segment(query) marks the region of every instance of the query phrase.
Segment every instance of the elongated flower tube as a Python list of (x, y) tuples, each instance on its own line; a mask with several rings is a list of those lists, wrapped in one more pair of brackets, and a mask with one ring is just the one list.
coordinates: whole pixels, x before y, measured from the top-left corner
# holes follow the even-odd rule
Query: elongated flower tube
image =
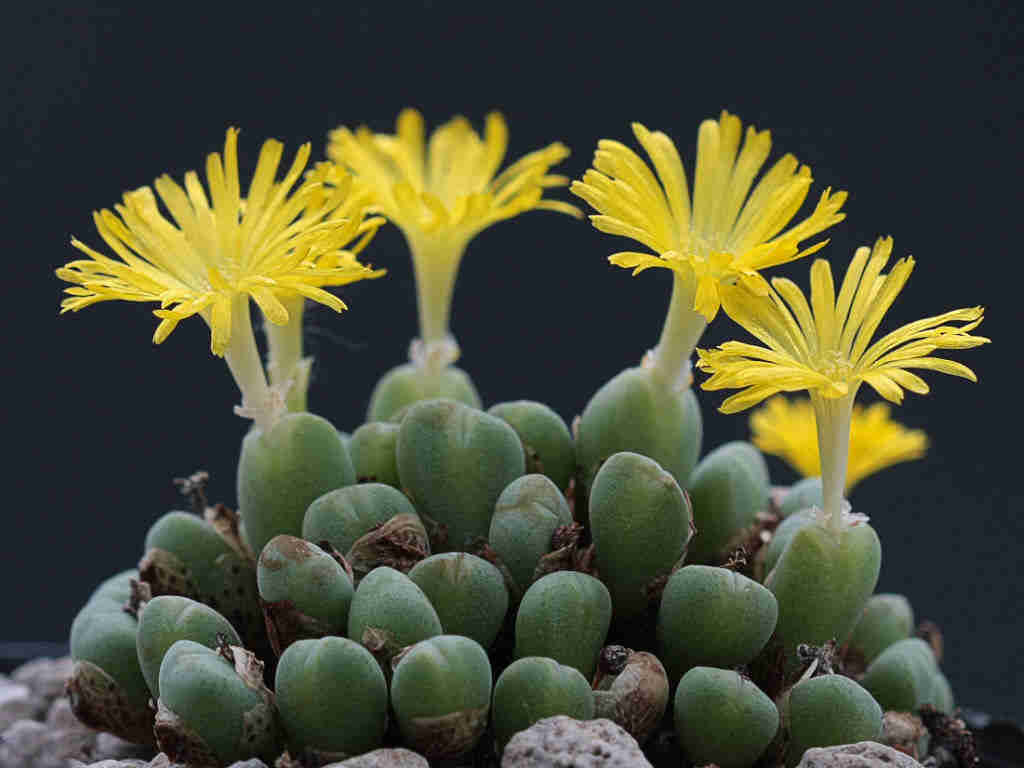
[[(160, 320), (152, 339), (161, 344), (181, 320), (198, 313), (210, 326), (212, 354), (224, 357), (242, 393), (242, 404), (235, 412), (254, 421), (261, 430), (271, 427), (283, 410), (283, 393), (270, 387), (254, 339), (248, 300), (253, 299), (271, 323), (284, 326), (291, 318), (287, 303), (303, 296), (342, 312), (345, 303), (323, 288), (376, 275), (340, 251), (354, 237), (351, 220), (336, 214), (348, 197), (343, 186), (328, 190), (317, 179), (298, 183), (310, 153), (310, 144), (302, 145), (282, 181), (274, 182), (284, 147), (276, 139), (264, 142), (246, 197), (242, 198), (237, 161), (237, 129), (228, 129), (223, 156), (212, 152), (206, 162), (209, 197), (194, 170), (185, 174), (184, 189), (165, 174), (154, 182), (156, 194), (147, 186), (126, 193), (114, 212), (104, 209), (93, 214), (98, 233), (118, 258), (110, 257), (73, 238), (72, 245), (90, 258), (70, 261), (55, 274), (71, 284), (61, 305), (61, 312), (76, 311), (101, 301), (118, 300), (159, 303), (154, 313)], [(173, 218), (173, 223), (160, 211), (157, 195)]]
[(633, 134), (649, 156), (655, 172), (633, 150), (618, 141), (600, 140), (591, 169), (570, 187), (572, 192), (587, 201), (598, 213), (589, 218), (598, 230), (638, 241), (656, 253), (625, 251), (608, 257), (613, 264), (633, 269), (633, 275), (655, 266), (674, 271), (672, 299), (658, 345), (646, 361), (672, 385), (690, 386), (689, 360), (707, 323), (714, 319), (725, 295), (739, 288), (763, 297), (770, 289), (758, 271), (797, 259), (824, 247), (826, 240), (801, 251), (799, 244), (842, 220), (846, 193), (825, 190), (810, 216), (785, 230), (802, 205), (812, 184), (811, 171), (787, 153), (752, 185), (772, 149), (770, 134), (748, 126), (741, 148), (742, 123), (724, 110), (719, 119), (700, 123), (692, 202), (683, 165), (673, 141), (664, 133), (650, 131), (640, 123), (632, 123)]
[[(893, 419), (888, 404), (878, 402), (867, 406), (854, 404), (851, 418), (849, 451), (845, 485), (847, 491), (864, 478), (892, 465), (921, 458), (925, 455), (929, 439), (923, 430), (908, 428)], [(769, 399), (750, 416), (750, 425), (754, 443), (762, 452), (779, 456), (805, 477), (819, 477), (821, 472), (815, 414), (813, 406), (809, 399), (789, 399), (780, 395)]]
[[(321, 162), (305, 175), (306, 182), (320, 185), (318, 195), (311, 197), (309, 205), (314, 208), (321, 205), (326, 197), (333, 196), (342, 201), (329, 215), (328, 221), (336, 222), (345, 228), (345, 234), (339, 233), (343, 243), (342, 250), (320, 256), (319, 267), (333, 268), (334, 274), (325, 285), (340, 286), (361, 280), (383, 276), (386, 272), (360, 263), (357, 257), (369, 243), (378, 229), (386, 220), (378, 216), (368, 216), (371, 205), (370, 191), (342, 168), (331, 162)], [(312, 358), (303, 356), (303, 317), (306, 297), (298, 292), (290, 296), (283, 292), (281, 300), (288, 312), (288, 321), (281, 325), (270, 322), (265, 327), (268, 343), (268, 358), (267, 371), (271, 386), (287, 391), (286, 405), (291, 412), (305, 410)]]
[(344, 126), (330, 132), (327, 153), (331, 159), (353, 171), (372, 193), (376, 209), (403, 230), (411, 251), (417, 286), (421, 344), (414, 343), (412, 358), (437, 369), (457, 359), (458, 348), (449, 332), (450, 303), (459, 265), (468, 242), (479, 232), (497, 222), (537, 208), (581, 216), (579, 209), (567, 203), (543, 198), (544, 189), (568, 184), (568, 178), (550, 174), (549, 169), (569, 156), (568, 147), (556, 142), (526, 155), (499, 172), (507, 148), (508, 132), (504, 118), (495, 111), (487, 115), (482, 138), (465, 117), (458, 116), (439, 127), (426, 139), (423, 116), (415, 109), (405, 109), (398, 115), (395, 135), (374, 133), (364, 126), (354, 132)]
[(827, 261), (818, 258), (812, 266), (810, 304), (793, 281), (775, 277), (767, 296), (732, 291), (725, 302), (725, 312), (766, 346), (731, 341), (711, 350), (699, 350), (698, 368), (713, 375), (701, 384), (707, 390), (734, 388), (743, 390), (725, 399), (719, 410), (734, 414), (780, 392), (808, 391), (815, 414), (823, 489), (823, 511), (837, 533), (842, 527), (842, 494), (847, 475), (853, 402), (861, 383), (867, 383), (888, 401), (901, 403), (904, 389), (924, 395), (930, 388), (912, 369), (934, 370), (977, 381), (974, 373), (961, 363), (931, 356), (936, 350), (972, 348), (990, 340), (970, 333), (982, 322), (984, 311), (981, 307), (962, 308), (905, 325), (870, 343), (879, 325), (905, 284), (916, 262), (910, 256), (899, 260), (883, 275), (892, 251), (892, 238), (880, 238), (872, 249), (858, 248), (836, 295), (831, 269)]

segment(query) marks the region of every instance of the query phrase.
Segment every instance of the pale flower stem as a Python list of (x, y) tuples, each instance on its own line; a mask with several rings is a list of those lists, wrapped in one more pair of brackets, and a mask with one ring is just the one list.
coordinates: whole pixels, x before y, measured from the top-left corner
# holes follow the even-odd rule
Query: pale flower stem
[(698, 342), (706, 327), (707, 321), (704, 316), (694, 310), (694, 282), (675, 273), (672, 294), (661, 336), (655, 351), (652, 367), (654, 373), (672, 386), (683, 384), (688, 387), (690, 361)]
[(426, 344), (443, 341), (448, 337), (450, 310), (456, 276), (465, 246), (463, 242), (433, 241), (425, 239), (409, 240), (416, 281), (421, 340)]
[(268, 345), (268, 362), (267, 369), (272, 386), (279, 387), (294, 377), (296, 368), (303, 356), (303, 314), (305, 298), (301, 296), (281, 299), (290, 316), (286, 325), (276, 325), (268, 321), (264, 324)]
[(843, 513), (842, 504), (848, 460), (851, 419), (855, 392), (839, 398), (827, 398), (811, 393), (811, 399), (815, 412), (823, 492), (823, 511), (830, 527), (836, 535), (841, 534)]
[(274, 407), (274, 397), (268, 384), (253, 333), (248, 296), (243, 295), (232, 298), (231, 336), (224, 357), (242, 395), (242, 415), (253, 419), (257, 427), (265, 431), (271, 428), (280, 414), (280, 409)]

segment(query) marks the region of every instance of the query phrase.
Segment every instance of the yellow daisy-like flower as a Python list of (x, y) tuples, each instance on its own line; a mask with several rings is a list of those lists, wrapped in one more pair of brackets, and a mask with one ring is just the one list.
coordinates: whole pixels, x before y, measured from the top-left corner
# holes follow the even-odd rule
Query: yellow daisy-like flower
[(973, 372), (961, 363), (931, 356), (936, 350), (972, 348), (990, 340), (969, 334), (982, 322), (984, 311), (981, 306), (959, 309), (904, 325), (871, 343), (878, 326), (908, 279), (915, 263), (911, 257), (898, 260), (887, 274), (882, 274), (892, 252), (892, 238), (880, 238), (872, 249), (858, 248), (837, 294), (828, 261), (817, 259), (811, 269), (811, 303), (791, 280), (774, 278), (767, 296), (736, 293), (726, 308), (732, 318), (766, 346), (732, 341), (710, 350), (699, 350), (698, 368), (713, 375), (701, 385), (708, 390), (735, 388), (743, 390), (725, 400), (719, 410), (726, 413), (741, 411), (777, 393), (808, 390), (815, 413), (824, 492), (825, 513), (840, 527), (840, 504), (846, 476), (853, 400), (861, 383), (867, 383), (890, 402), (901, 403), (904, 389), (924, 395), (930, 388), (912, 369), (934, 370), (977, 381)]
[[(878, 402), (866, 407), (854, 403), (851, 417), (849, 451), (845, 488), (849, 489), (862, 479), (892, 465), (921, 458), (927, 450), (928, 439), (924, 431), (908, 428), (892, 419), (889, 404)], [(750, 423), (754, 444), (765, 453), (779, 456), (805, 477), (820, 477), (821, 469), (814, 409), (809, 399), (792, 400), (782, 396), (776, 396), (766, 401), (764, 405), (751, 414)]]
[(549, 169), (569, 156), (568, 148), (557, 142), (527, 155), (498, 172), (507, 150), (508, 132), (504, 118), (494, 111), (486, 117), (483, 137), (476, 132), (466, 118), (459, 116), (436, 128), (427, 140), (423, 117), (415, 109), (404, 109), (398, 116), (395, 135), (374, 133), (364, 126), (354, 132), (343, 126), (329, 133), (328, 157), (351, 170), (372, 192), (377, 210), (396, 224), (404, 233), (411, 249), (417, 282), (422, 342), (440, 344), (448, 339), (449, 308), (458, 266), (468, 242), (484, 228), (532, 209), (545, 209), (580, 216), (579, 209), (566, 203), (543, 198), (544, 189), (568, 184), (568, 178), (549, 174)]
[[(198, 313), (211, 327), (211, 351), (226, 359), (243, 393), (243, 405), (260, 424), (265, 426), (272, 399), (254, 341), (249, 310), (250, 297), (273, 324), (286, 324), (290, 317), (286, 302), (307, 297), (341, 312), (346, 305), (324, 288), (383, 274), (359, 263), (343, 246), (354, 240), (364, 243), (381, 222), (365, 219), (346, 205), (352, 183), (328, 187), (318, 178), (298, 183), (311, 151), (308, 143), (302, 146), (282, 181), (274, 182), (284, 147), (276, 140), (265, 141), (247, 194), (242, 198), (237, 159), (237, 129), (228, 129), (223, 158), (215, 152), (207, 157), (208, 194), (194, 171), (185, 174), (184, 189), (165, 174), (154, 182), (156, 194), (147, 186), (126, 193), (114, 212), (105, 209), (93, 214), (97, 230), (117, 258), (110, 257), (73, 238), (72, 245), (90, 258), (71, 261), (55, 272), (59, 278), (71, 283), (60, 311), (76, 311), (100, 301), (119, 300), (159, 303), (154, 343), (161, 343), (181, 320)], [(174, 221), (165, 218), (158, 205), (157, 194)]]
[(617, 141), (600, 140), (592, 168), (570, 188), (599, 212), (589, 218), (600, 231), (633, 239), (654, 250), (655, 254), (629, 251), (612, 254), (609, 261), (637, 273), (652, 267), (671, 268), (676, 275), (673, 300), (657, 352), (656, 365), (664, 365), (668, 374), (688, 360), (707, 322), (712, 321), (731, 289), (740, 286), (758, 295), (767, 295), (768, 285), (758, 271), (788, 262), (817, 251), (825, 241), (800, 251), (800, 243), (842, 220), (846, 193), (825, 190), (812, 213), (799, 223), (785, 230), (807, 197), (812, 180), (810, 170), (787, 153), (753, 184), (771, 149), (770, 133), (748, 127), (741, 147), (742, 123), (724, 110), (718, 120), (704, 120), (699, 130), (692, 206), (683, 164), (672, 140), (664, 133), (650, 131), (639, 123), (632, 123), (633, 133), (653, 163), (654, 173), (635, 151)]

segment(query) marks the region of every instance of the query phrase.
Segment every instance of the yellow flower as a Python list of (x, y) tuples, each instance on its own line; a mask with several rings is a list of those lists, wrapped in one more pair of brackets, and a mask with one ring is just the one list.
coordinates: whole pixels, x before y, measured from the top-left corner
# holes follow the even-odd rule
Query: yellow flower
[[(117, 258), (110, 257), (73, 238), (72, 245), (90, 258), (72, 261), (56, 271), (57, 277), (73, 284), (61, 306), (62, 312), (76, 311), (95, 303), (117, 299), (160, 304), (154, 312), (161, 320), (152, 338), (160, 344), (181, 320), (198, 313), (211, 327), (211, 352), (224, 355), (243, 393), (244, 407), (259, 410), (268, 406), (269, 394), (253, 338), (248, 302), (251, 297), (272, 323), (285, 324), (290, 316), (284, 302), (304, 296), (340, 311), (346, 307), (340, 299), (323, 289), (383, 274), (359, 263), (343, 246), (358, 238), (360, 247), (381, 222), (363, 219), (362, 213), (346, 205), (352, 183), (327, 186), (318, 178), (298, 183), (310, 153), (310, 144), (303, 144), (282, 181), (274, 182), (284, 147), (276, 140), (265, 141), (247, 194), (242, 198), (237, 159), (237, 129), (227, 130), (223, 158), (215, 152), (207, 157), (208, 194), (194, 171), (185, 174), (184, 189), (165, 174), (154, 182), (156, 194), (147, 186), (125, 193), (122, 204), (93, 213), (97, 231)], [(169, 221), (159, 209), (157, 194), (174, 221)]]
[(343, 126), (329, 133), (328, 157), (351, 170), (372, 193), (376, 209), (403, 230), (412, 252), (417, 283), (422, 341), (429, 343), (448, 339), (448, 314), (458, 265), (469, 241), (484, 228), (532, 209), (547, 209), (580, 216), (579, 210), (570, 204), (542, 198), (545, 188), (568, 184), (566, 177), (548, 174), (551, 167), (569, 156), (569, 149), (557, 142), (526, 155), (498, 173), (507, 148), (508, 132), (503, 116), (493, 111), (486, 118), (483, 138), (476, 132), (466, 118), (458, 116), (434, 130), (427, 141), (423, 117), (414, 109), (404, 109), (398, 116), (395, 135), (373, 133), (364, 126), (354, 132)]
[[(846, 489), (852, 488), (860, 480), (889, 466), (923, 457), (929, 441), (924, 431), (908, 428), (891, 418), (891, 408), (885, 403), (878, 402), (866, 407), (854, 403), (851, 419), (849, 453), (845, 484)], [(809, 399), (792, 400), (777, 395), (751, 414), (750, 423), (754, 443), (761, 451), (781, 457), (805, 477), (815, 477), (821, 474), (814, 409)]]
[(839, 529), (842, 488), (845, 483), (853, 400), (861, 383), (867, 383), (890, 402), (901, 403), (904, 388), (924, 395), (930, 388), (912, 369), (934, 370), (977, 381), (973, 371), (958, 362), (930, 356), (935, 350), (972, 348), (990, 340), (969, 333), (981, 323), (984, 312), (981, 306), (959, 309), (905, 325), (870, 343), (884, 316), (904, 286), (915, 264), (910, 256), (896, 262), (889, 273), (882, 274), (892, 252), (892, 238), (880, 238), (872, 249), (858, 248), (837, 294), (828, 262), (818, 258), (811, 268), (811, 303), (791, 280), (775, 278), (766, 296), (736, 292), (730, 294), (725, 306), (726, 313), (766, 346), (730, 341), (712, 350), (699, 350), (698, 368), (713, 375), (701, 385), (708, 390), (734, 388), (742, 390), (726, 399), (719, 409), (726, 413), (741, 411), (779, 392), (808, 390), (815, 413), (826, 511)]
[(754, 180), (770, 153), (771, 135), (749, 126), (741, 149), (742, 123), (724, 110), (718, 120), (706, 120), (700, 125), (692, 208), (685, 173), (677, 148), (668, 136), (633, 122), (633, 133), (653, 163), (657, 178), (640, 156), (623, 144), (610, 140), (599, 141), (592, 168), (570, 188), (599, 212), (590, 219), (598, 230), (639, 241), (657, 253), (623, 252), (611, 255), (610, 262), (640, 272), (651, 267), (665, 267), (681, 274), (692, 286), (692, 308), (710, 322), (718, 311), (724, 290), (739, 284), (762, 296), (769, 289), (759, 270), (791, 261), (822, 248), (823, 242), (801, 251), (799, 243), (841, 221), (846, 215), (840, 212), (847, 193), (825, 190), (813, 212), (803, 221), (783, 231), (803, 204), (812, 182), (811, 171), (788, 153), (777, 161), (750, 192)]

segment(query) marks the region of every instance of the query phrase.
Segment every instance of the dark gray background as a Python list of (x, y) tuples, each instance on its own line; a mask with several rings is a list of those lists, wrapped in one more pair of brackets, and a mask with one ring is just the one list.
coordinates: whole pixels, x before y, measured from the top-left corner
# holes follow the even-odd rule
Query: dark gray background
[[(420, 106), (432, 126), (460, 111), (480, 123), (487, 109), (501, 108), (509, 120), (512, 158), (557, 138), (574, 150), (563, 171), (581, 176), (599, 137), (627, 140), (632, 119), (671, 134), (691, 169), (698, 122), (724, 108), (773, 133), (776, 149), (793, 152), (815, 171), (814, 197), (826, 184), (850, 190), (849, 220), (833, 231), (832, 262), (841, 273), (854, 247), (892, 233), (898, 255), (915, 254), (919, 264), (886, 327), (959, 306), (984, 303), (992, 346), (955, 355), (979, 372), (979, 385), (931, 374), (929, 397), (910, 396), (897, 417), (928, 432), (934, 444), (927, 459), (886, 471), (856, 488), (854, 509), (869, 514), (884, 543), (880, 589), (908, 594), (919, 616), (937, 620), (947, 635), (946, 671), (961, 702), (1020, 720), (1021, 554), (1020, 480), (1021, 162), (1020, 18), (1011, 4), (736, 4), (627, 4), (609, 13), (596, 4), (377, 3), (337, 3), (320, 13), (286, 3), (267, 16), (262, 6), (127, 12), (67, 7), (7, 18), (2, 52), (7, 135), (0, 170), (3, 206), (6, 492), (7, 529), (0, 566), (4, 602), (1, 641), (63, 640), (74, 611), (100, 579), (137, 561), (147, 526), (179, 501), (169, 479), (203, 466), (213, 474), (211, 496), (234, 504), (233, 469), (245, 424), (230, 412), (238, 397), (224, 364), (208, 355), (208, 329), (198, 320), (184, 322), (160, 349), (149, 343), (155, 321), (145, 307), (111, 303), (58, 319), (60, 288), (51, 270), (77, 255), (67, 244), (71, 233), (99, 245), (89, 212), (117, 201), (123, 190), (202, 166), (207, 152), (221, 149), (225, 127), (240, 125), (243, 170), (250, 168), (262, 139), (275, 135), (293, 150), (306, 139), (322, 154), (326, 131), (342, 122), (389, 130), (403, 105)], [(464, 359), (487, 403), (524, 397), (546, 401), (569, 421), (601, 384), (655, 344), (667, 301), (670, 273), (658, 270), (634, 279), (604, 259), (625, 244), (563, 216), (538, 211), (484, 232), (469, 248), (456, 290), (453, 321)], [(347, 430), (359, 424), (373, 383), (386, 368), (402, 361), (415, 327), (413, 288), (405, 242), (387, 227), (366, 255), (392, 272), (383, 280), (343, 289), (351, 312), (309, 311), (310, 347), (319, 356), (311, 393), (312, 408)], [(720, 393), (702, 393), (708, 447), (747, 435), (746, 417), (716, 414)], [(706, 345), (744, 334), (722, 316), (703, 339)], [(808, 262), (781, 269), (806, 287)], [(778, 482), (792, 479), (782, 464), (772, 464)]]

